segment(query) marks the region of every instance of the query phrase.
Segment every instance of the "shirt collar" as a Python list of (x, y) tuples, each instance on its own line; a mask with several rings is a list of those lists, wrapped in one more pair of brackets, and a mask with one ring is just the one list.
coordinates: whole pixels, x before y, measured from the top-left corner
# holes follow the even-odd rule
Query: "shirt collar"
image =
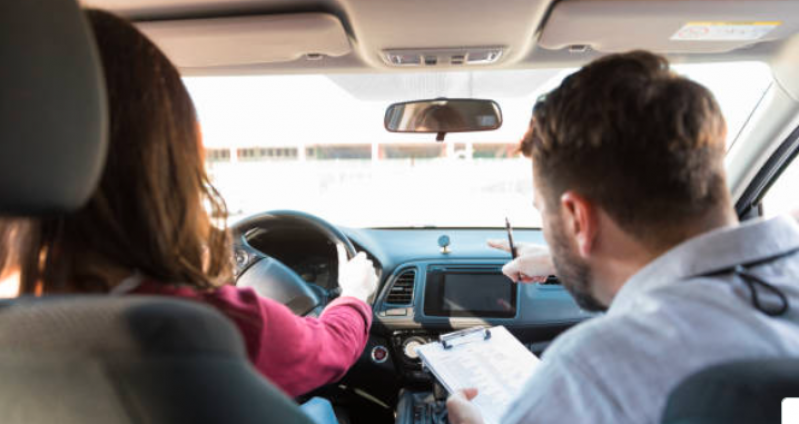
[(644, 293), (675, 281), (721, 271), (740, 265), (766, 260), (799, 248), (799, 225), (792, 217), (780, 216), (769, 219), (759, 219), (748, 221), (739, 225), (721, 228), (708, 232), (683, 242), (660, 256), (645, 266), (630, 278), (617, 293), (609, 308), (609, 313), (619, 312), (629, 309), (635, 298)]

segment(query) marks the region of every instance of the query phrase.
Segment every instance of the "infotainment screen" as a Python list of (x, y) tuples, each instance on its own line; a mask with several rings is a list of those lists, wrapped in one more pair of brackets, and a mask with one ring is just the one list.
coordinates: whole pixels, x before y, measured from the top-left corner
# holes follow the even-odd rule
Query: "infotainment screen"
[(433, 316), (462, 317), (514, 317), (516, 313), (516, 286), (506, 277), (500, 273), (478, 272), (449, 272), (442, 270), (428, 273), (424, 308), (426, 315)]

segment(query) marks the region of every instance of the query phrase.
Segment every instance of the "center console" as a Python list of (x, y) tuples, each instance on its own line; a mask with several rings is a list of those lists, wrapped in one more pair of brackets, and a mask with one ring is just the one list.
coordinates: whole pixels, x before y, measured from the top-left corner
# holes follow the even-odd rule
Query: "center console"
[(403, 389), (396, 412), (396, 423), (401, 424), (433, 424), (446, 423), (446, 393), (428, 371), (424, 370), (415, 348), (438, 339), (443, 334), (478, 326), (506, 326), (533, 353), (540, 354), (555, 336), (574, 323), (589, 316), (579, 309), (572, 299), (554, 277), (541, 284), (515, 284), (502, 274), (502, 264), (495, 261), (461, 260), (452, 262), (432, 261), (408, 262), (397, 267), (375, 305), (376, 318), (388, 333), (386, 350), (390, 352)]
[(438, 333), (432, 331), (422, 330), (404, 330), (402, 331), (395, 331), (392, 335), (390, 342), (394, 356), (397, 370), (404, 381), (411, 384), (418, 383), (430, 384), (433, 380), (431, 374), (423, 369), (421, 360), (415, 350), (416, 347), (438, 340)]
[(397, 406), (397, 411), (395, 424), (449, 424), (446, 403), (447, 394), (440, 386), (436, 386), (433, 391), (417, 391), (419, 392), (404, 390), (401, 392)]
[[(497, 320), (513, 320), (517, 315), (518, 287), (501, 273), (501, 264), (474, 264), (470, 265), (450, 264), (425, 264), (414, 269), (414, 285), (410, 289), (411, 308), (396, 308), (394, 303), (384, 302), (381, 312), (391, 319), (400, 319), (410, 322), (406, 328), (393, 331), (390, 339), (391, 349), (402, 377), (409, 383), (431, 383), (431, 376), (423, 370), (414, 348), (439, 339), (440, 334), (453, 331), (453, 323), (463, 323), (468, 326), (487, 325), (486, 319)], [(402, 274), (407, 278), (407, 268), (398, 273), (397, 281)], [(413, 325), (419, 322), (432, 325)], [(406, 297), (409, 292), (403, 291)]]

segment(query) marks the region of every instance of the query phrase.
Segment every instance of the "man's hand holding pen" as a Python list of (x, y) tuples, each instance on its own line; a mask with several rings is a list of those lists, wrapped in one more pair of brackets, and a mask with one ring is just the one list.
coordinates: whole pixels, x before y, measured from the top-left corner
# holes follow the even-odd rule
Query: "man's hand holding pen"
[[(529, 243), (514, 243), (518, 257), (507, 263), (503, 268), (503, 273), (515, 282), (528, 283), (544, 282), (549, 275), (554, 275), (555, 271), (550, 252), (546, 246)], [(505, 251), (510, 253), (511, 250), (509, 241), (493, 239), (495, 240), (488, 240), (488, 245), (493, 248)]]

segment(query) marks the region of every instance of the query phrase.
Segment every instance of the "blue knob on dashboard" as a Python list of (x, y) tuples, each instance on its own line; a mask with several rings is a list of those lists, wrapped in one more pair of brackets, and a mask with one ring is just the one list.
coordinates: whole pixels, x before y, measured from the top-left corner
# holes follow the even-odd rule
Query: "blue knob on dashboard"
[(441, 248), (441, 253), (443, 254), (447, 254), (452, 252), (449, 248), (450, 242), (451, 242), (449, 236), (445, 235), (443, 235), (438, 238), (438, 244)]

